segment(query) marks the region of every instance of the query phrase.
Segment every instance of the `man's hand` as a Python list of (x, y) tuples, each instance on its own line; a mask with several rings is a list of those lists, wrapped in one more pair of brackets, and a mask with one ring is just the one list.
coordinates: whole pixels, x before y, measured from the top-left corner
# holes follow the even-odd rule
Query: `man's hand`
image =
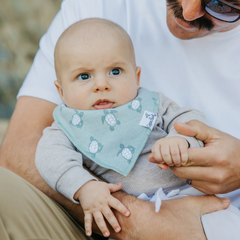
[(181, 123), (175, 123), (174, 127), (180, 134), (195, 137), (205, 143), (205, 148), (196, 148), (188, 149), (188, 153), (189, 157), (188, 162), (185, 166), (179, 168), (173, 167), (171, 169), (178, 177), (184, 180), (188, 179), (192, 179), (192, 186), (205, 193), (210, 194), (226, 193), (240, 188), (240, 140), (216, 129), (210, 127), (196, 120), (194, 120), (185, 124)]
[[(206, 240), (206, 236), (202, 227), (201, 218), (202, 215), (227, 208), (230, 204), (230, 200), (226, 198), (222, 199), (212, 196), (185, 197), (171, 200), (162, 201), (161, 209), (157, 214), (154, 210), (155, 206), (154, 203), (141, 200), (129, 195), (125, 195), (125, 197), (121, 200), (126, 207), (130, 210), (131, 214), (127, 219), (128, 221), (126, 225), (121, 223), (124, 218), (121, 214), (116, 211), (115, 214), (122, 225), (122, 231), (116, 234), (110, 236), (117, 239), (132, 240), (177, 240)], [(113, 194), (116, 196), (119, 192)]]

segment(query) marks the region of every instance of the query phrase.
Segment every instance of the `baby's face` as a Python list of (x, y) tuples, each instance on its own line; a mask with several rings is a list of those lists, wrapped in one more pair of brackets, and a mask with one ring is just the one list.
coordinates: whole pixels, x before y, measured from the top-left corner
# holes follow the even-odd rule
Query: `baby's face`
[(60, 81), (55, 81), (56, 86), (63, 101), (68, 107), (81, 110), (105, 109), (118, 107), (131, 101), (137, 96), (137, 91), (139, 87), (140, 73), (140, 67), (136, 67), (130, 50), (128, 46), (126, 46), (115, 39), (107, 38), (107, 40), (98, 40), (94, 41), (94, 44), (86, 43), (74, 46), (71, 47), (67, 54), (64, 54), (64, 64), (61, 64), (60, 73), (56, 74), (60, 77)]

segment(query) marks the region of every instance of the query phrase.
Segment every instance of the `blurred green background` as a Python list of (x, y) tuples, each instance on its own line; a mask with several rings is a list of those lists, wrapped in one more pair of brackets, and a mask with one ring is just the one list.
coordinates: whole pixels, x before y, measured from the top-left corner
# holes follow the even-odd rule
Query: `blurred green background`
[(31, 65), (36, 52), (37, 51), (40, 38), (47, 29), (53, 18), (60, 8), (61, 0), (0, 0), (0, 118), (10, 118), (16, 102), (16, 95)]
[(0, 0), (0, 146), (16, 102), (16, 96), (21, 85), (30, 68), (34, 57), (37, 51), (40, 38), (45, 33), (53, 18), (60, 8), (62, 0)]

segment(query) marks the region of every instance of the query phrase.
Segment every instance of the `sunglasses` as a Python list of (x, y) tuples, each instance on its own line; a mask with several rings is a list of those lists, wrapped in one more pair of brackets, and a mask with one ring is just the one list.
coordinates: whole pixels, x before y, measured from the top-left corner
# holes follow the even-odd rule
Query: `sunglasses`
[(232, 23), (238, 21), (240, 18), (240, 1), (235, 1), (215, 0), (202, 0), (202, 6), (205, 11), (214, 18), (219, 20), (222, 21)]

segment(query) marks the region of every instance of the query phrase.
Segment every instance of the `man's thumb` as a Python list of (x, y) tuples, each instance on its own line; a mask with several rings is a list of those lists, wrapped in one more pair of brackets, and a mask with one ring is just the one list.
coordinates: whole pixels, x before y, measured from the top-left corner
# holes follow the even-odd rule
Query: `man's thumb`
[(202, 196), (203, 199), (200, 201), (201, 207), (201, 215), (208, 214), (206, 213), (210, 213), (221, 210), (228, 208), (230, 204), (230, 199), (228, 198), (221, 198), (214, 196)]
[(210, 130), (211, 128), (203, 123), (199, 121), (195, 120), (192, 120), (186, 123), (175, 122), (174, 125), (175, 130), (179, 133), (183, 135), (184, 135), (197, 138), (197, 139), (202, 141), (206, 143), (208, 140), (210, 136), (211, 131)]

